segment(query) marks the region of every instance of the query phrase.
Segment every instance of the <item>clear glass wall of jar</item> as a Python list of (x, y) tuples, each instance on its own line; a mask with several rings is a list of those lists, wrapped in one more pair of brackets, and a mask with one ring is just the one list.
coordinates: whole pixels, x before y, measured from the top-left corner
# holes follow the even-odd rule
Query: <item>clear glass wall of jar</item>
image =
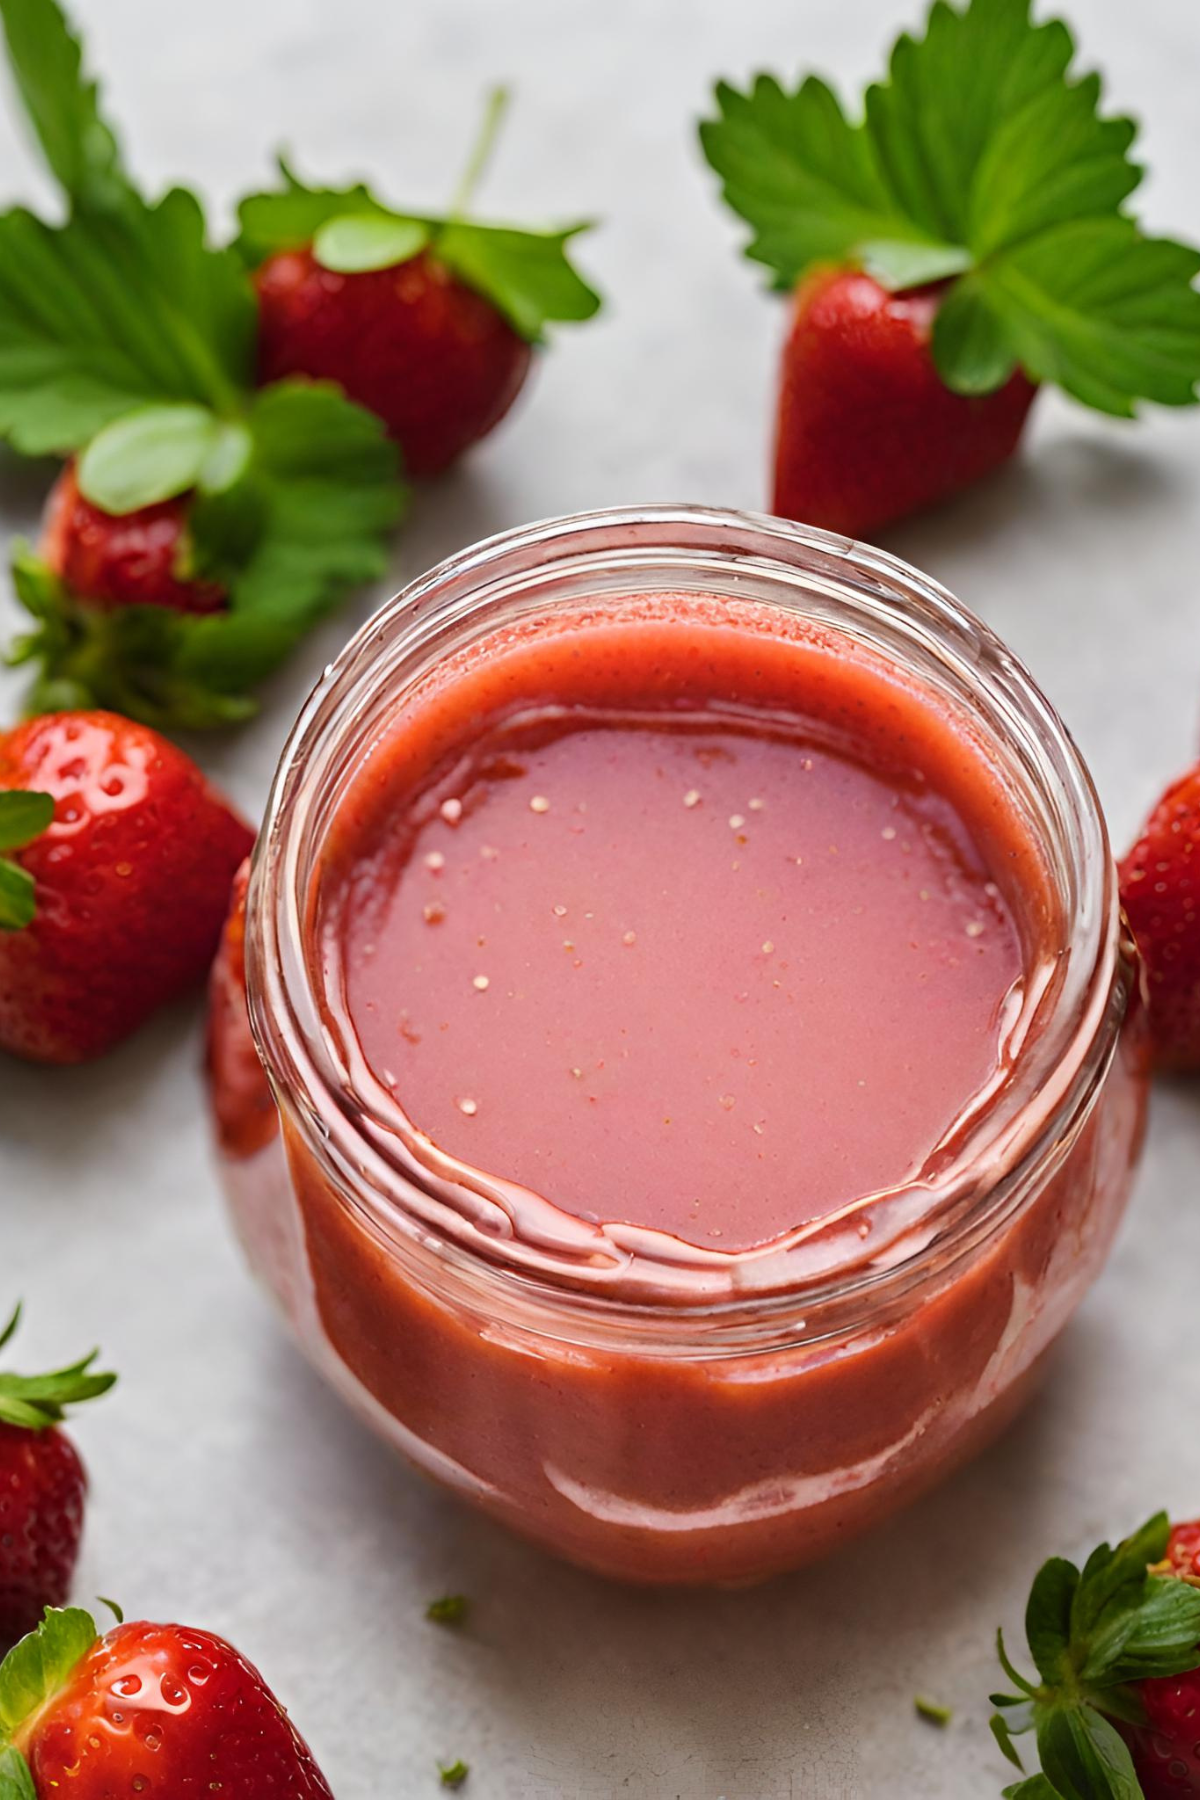
[[(1052, 1344), (1102, 1267), (1126, 1202), (1141, 1135), (1146, 1081), (1136, 966), (1123, 936), (1111, 855), (1091, 781), (1061, 723), (1007, 649), (938, 586), (883, 552), (773, 519), (666, 507), (549, 521), (469, 549), (415, 583), (361, 630), (309, 699), (283, 756), (247, 892), (244, 883), (214, 980), (209, 1069), (222, 1172), (245, 1253), (308, 1355), (369, 1422), (426, 1473), (555, 1552), (611, 1576), (658, 1583), (742, 1581), (801, 1564), (882, 1519), (958, 1465), (1016, 1414)], [(936, 1196), (899, 1195), (868, 1251), (829, 1230), (755, 1256), (680, 1258), (654, 1268), (620, 1250), (580, 1260), (577, 1246), (525, 1245), (498, 1227), (495, 1211), (421, 1160), (378, 1109), (362, 1072), (323, 1031), (307, 922), (313, 871), (348, 778), (433, 667), (507, 623), (596, 606), (620, 609), (666, 589), (727, 607), (731, 630), (748, 606), (865, 644), (967, 715), (1037, 835), (1062, 913), (1056, 970), (1001, 1093)]]

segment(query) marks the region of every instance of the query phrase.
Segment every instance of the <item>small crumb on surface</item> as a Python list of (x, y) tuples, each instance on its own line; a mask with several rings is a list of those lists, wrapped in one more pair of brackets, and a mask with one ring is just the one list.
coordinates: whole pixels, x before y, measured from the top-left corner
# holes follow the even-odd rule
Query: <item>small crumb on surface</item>
[(542, 795), (534, 795), (529, 802), (529, 809), (536, 814), (546, 814), (550, 809), (550, 802), (548, 798)]
[(465, 1116), (472, 1117), (477, 1113), (478, 1108), (477, 1103), (473, 1098), (464, 1097), (458, 1099), (457, 1104), (459, 1109)]
[(475, 990), (481, 992), (486, 991), (490, 985), (488, 976), (482, 974), (478, 974), (473, 978), (472, 985)]
[(951, 1722), (953, 1715), (950, 1708), (918, 1695), (914, 1700), (914, 1707), (918, 1717), (942, 1729)]

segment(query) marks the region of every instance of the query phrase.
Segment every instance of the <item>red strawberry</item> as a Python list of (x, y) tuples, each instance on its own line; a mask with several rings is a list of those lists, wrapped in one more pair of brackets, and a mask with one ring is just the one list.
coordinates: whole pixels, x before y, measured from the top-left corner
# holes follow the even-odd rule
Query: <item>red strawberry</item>
[[(1200, 1668), (1181, 1674), (1143, 1680), (1138, 1689), (1146, 1720), (1144, 1727), (1131, 1728), (1126, 1734), (1146, 1800), (1200, 1800)], [(1165, 1558), (1156, 1573), (1173, 1575), (1195, 1587), (1200, 1587), (1200, 1520), (1177, 1525), (1172, 1529)]]
[(152, 730), (109, 713), (46, 714), (0, 737), (0, 793), (29, 789), (53, 797), (54, 819), (40, 836), (16, 851), (12, 864), (35, 882), (36, 915), (25, 929), (0, 932), (0, 1047), (37, 1060), (71, 1064), (100, 1054), (141, 1024), (155, 1009), (201, 980), (216, 950), (233, 875), (253, 843), (253, 833), (182, 752)]
[(517, 396), (531, 365), (531, 347), (489, 301), (464, 283), (427, 252), (390, 267), (343, 274), (320, 266), (310, 249), (286, 250), (268, 259), (255, 275), (260, 307), (259, 378), (264, 383), (294, 374), (337, 381), (349, 397), (378, 414), (402, 449), (406, 472), (423, 478), (441, 472), (501, 420)]
[[(117, 1378), (110, 1373), (91, 1372), (95, 1352), (76, 1364), (36, 1378), (0, 1372), (0, 1647), (6, 1647), (35, 1627), (46, 1606), (61, 1606), (67, 1597), (79, 1550), (87, 1485), (85, 1470), (72, 1441), (57, 1428), (66, 1408), (106, 1392)], [(18, 1306), (0, 1338), (0, 1349), (10, 1341), (21, 1317)]]
[(220, 1794), (230, 1800), (333, 1800), (330, 1789), (307, 1746), (256, 1669), (219, 1636), (173, 1624), (123, 1623), (100, 1638), (88, 1614), (73, 1609), (49, 1612), (37, 1633), (16, 1646), (0, 1670), (0, 1792), (52, 1800), (69, 1791), (73, 1800), (111, 1800), (139, 1794), (171, 1800)]
[(778, 514), (859, 538), (974, 482), (1014, 453), (1037, 387), (1019, 371), (993, 393), (969, 397), (951, 392), (935, 368), (930, 343), (941, 290), (931, 286), (892, 294), (864, 273), (826, 268), (806, 278), (796, 291), (782, 365), (775, 454), (774, 509)]
[(1120, 866), (1120, 896), (1148, 973), (1149, 1017), (1155, 1058), (1160, 1067), (1179, 1070), (1200, 1069), (1200, 774), (1199, 764), (1168, 788)]
[(82, 496), (72, 463), (67, 464), (48, 498), (40, 552), (44, 561), (77, 598), (104, 607), (139, 604), (192, 613), (208, 613), (224, 608), (224, 591), (214, 583), (191, 580), (181, 571), (188, 551), (186, 497), (168, 500), (118, 516), (105, 512)]

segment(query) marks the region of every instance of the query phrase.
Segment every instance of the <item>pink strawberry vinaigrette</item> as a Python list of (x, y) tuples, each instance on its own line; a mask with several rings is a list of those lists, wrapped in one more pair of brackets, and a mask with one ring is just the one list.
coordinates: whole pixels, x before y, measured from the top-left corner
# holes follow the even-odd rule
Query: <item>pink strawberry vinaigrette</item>
[(468, 551), (399, 596), (354, 641), (311, 698), (283, 759), (244, 914), (236, 911), (214, 985), (211, 1068), (223, 1170), (246, 1252), (311, 1356), (368, 1419), (426, 1471), (549, 1548), (605, 1573), (651, 1582), (744, 1581), (801, 1563), (881, 1519), (948, 1471), (1010, 1419), (1107, 1253), (1129, 1189), (1144, 1105), (1140, 1018), (1102, 818), (1075, 748), (1019, 664), (947, 595), (884, 553), (775, 521), (663, 508), (549, 523)]

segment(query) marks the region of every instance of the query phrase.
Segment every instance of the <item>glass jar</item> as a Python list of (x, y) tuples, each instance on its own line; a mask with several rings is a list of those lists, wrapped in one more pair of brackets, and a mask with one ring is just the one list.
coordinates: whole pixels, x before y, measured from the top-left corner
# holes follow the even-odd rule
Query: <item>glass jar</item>
[[(223, 1174), (245, 1252), (309, 1356), (368, 1421), (421, 1469), (551, 1550), (610, 1576), (657, 1583), (748, 1581), (805, 1562), (883, 1518), (966, 1458), (1015, 1415), (1052, 1344), (1103, 1265), (1127, 1198), (1144, 1117), (1145, 1063), (1136, 967), (1122, 928), (1113, 863), (1092, 782), (1060, 721), (1006, 647), (937, 585), (882, 551), (774, 519), (664, 506), (547, 522), (469, 548), (416, 582), (367, 623), (314, 690), (285, 749), (246, 889), (244, 881), (215, 975), (209, 1063)], [(307, 921), (320, 850), (351, 777), (431, 669), (506, 625), (593, 606), (617, 610), (668, 590), (724, 607), (732, 630), (748, 608), (855, 641), (965, 717), (1038, 840), (1062, 916), (1053, 969), (1004, 1083), (935, 1187), (891, 1195), (869, 1244), (848, 1244), (835, 1219), (748, 1256), (677, 1248), (650, 1270), (617, 1231), (595, 1230), (584, 1254), (572, 1230), (521, 1241), (483, 1188), (460, 1185), (397, 1132), (362, 1067), (324, 1027)]]

